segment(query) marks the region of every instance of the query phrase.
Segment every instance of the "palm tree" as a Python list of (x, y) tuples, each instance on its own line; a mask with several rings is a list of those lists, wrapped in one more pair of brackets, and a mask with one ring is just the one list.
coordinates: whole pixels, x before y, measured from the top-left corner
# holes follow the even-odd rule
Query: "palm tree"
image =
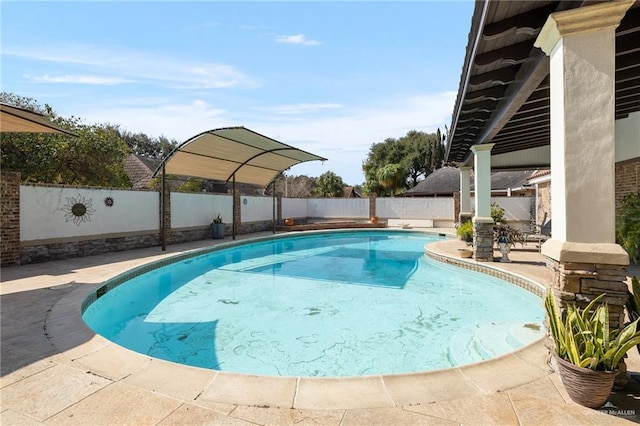
[(392, 163), (393, 164), (388, 164), (379, 169), (376, 173), (376, 176), (381, 185), (393, 196), (398, 190), (404, 187), (405, 171), (403, 167), (398, 164)]

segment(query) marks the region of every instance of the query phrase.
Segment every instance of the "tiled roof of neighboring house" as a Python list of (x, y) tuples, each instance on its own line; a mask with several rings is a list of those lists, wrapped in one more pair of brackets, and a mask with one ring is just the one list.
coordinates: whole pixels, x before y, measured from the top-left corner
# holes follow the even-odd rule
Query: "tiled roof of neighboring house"
[[(407, 196), (422, 196), (445, 195), (450, 195), (460, 190), (460, 178), (458, 168), (452, 167), (444, 167), (436, 170), (419, 183), (415, 187), (408, 190), (402, 195)], [(520, 188), (528, 182), (528, 178), (535, 172), (531, 170), (524, 170), (522, 171), (505, 171), (493, 172), (491, 176), (491, 182), (492, 190), (506, 190), (509, 188)], [(471, 171), (471, 189), (474, 189), (473, 175), (473, 171)]]
[(347, 186), (345, 187), (344, 188), (344, 197), (347, 198), (361, 198), (361, 194), (355, 191), (355, 188), (351, 186)]
[(140, 190), (149, 189), (149, 184), (152, 178), (153, 173), (161, 162), (161, 160), (133, 154), (130, 154), (124, 161), (124, 167), (129, 177), (132, 184), (132, 189)]
[(420, 196), (443, 195), (450, 195), (460, 190), (460, 177), (458, 169), (454, 167), (442, 167), (444, 168), (437, 169), (414, 187), (406, 191), (403, 195), (408, 196)]
[(542, 169), (534, 172), (528, 179), (533, 179), (548, 175), (552, 174), (550, 169)]
[(521, 188), (527, 183), (529, 178), (534, 172), (534, 170), (523, 170), (519, 171), (501, 171), (492, 173), (491, 180), (492, 190), (505, 190), (509, 188), (513, 189), (517, 188)]

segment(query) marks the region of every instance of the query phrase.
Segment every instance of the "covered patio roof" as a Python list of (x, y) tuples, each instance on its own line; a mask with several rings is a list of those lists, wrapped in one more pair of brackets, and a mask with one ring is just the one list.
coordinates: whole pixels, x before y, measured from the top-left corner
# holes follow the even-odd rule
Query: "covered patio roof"
[(74, 136), (74, 134), (56, 125), (42, 115), (32, 111), (1, 103), (0, 104), (0, 132), (3, 133), (17, 132), (22, 133), (62, 133)]
[[(227, 182), (235, 176), (236, 182), (266, 186), (281, 172), (299, 163), (316, 160), (325, 161), (325, 158), (303, 151), (260, 134), (241, 126), (214, 129), (199, 134), (189, 139), (174, 150), (164, 161), (165, 172), (169, 174), (185, 175)], [(162, 164), (156, 171), (154, 175), (162, 171)]]
[[(515, 169), (549, 167), (550, 115), (549, 57), (533, 44), (550, 13), (592, 5), (602, 1), (511, 1), (481, 0), (476, 2), (457, 99), (455, 104), (446, 155), (447, 163), (457, 165), (470, 165), (473, 160), (470, 147), (477, 144), (494, 143), (491, 153), (492, 169)], [(640, 110), (640, 2), (636, 2), (627, 12), (616, 30), (615, 116), (618, 120)]]

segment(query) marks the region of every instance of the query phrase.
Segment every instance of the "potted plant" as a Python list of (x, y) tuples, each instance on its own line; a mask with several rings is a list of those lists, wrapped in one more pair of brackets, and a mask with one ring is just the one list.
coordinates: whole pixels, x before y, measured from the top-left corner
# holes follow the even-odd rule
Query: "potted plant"
[(522, 233), (518, 230), (506, 224), (498, 224), (493, 227), (494, 239), (498, 243), (498, 247), (502, 255), (501, 262), (511, 262), (507, 255), (510, 253), (511, 247), (515, 247), (515, 243), (523, 243), (524, 239)]
[(637, 331), (638, 319), (622, 329), (609, 330), (609, 314), (607, 302), (597, 305), (606, 294), (601, 294), (590, 302), (583, 310), (573, 305), (568, 305), (564, 316), (561, 316), (552, 290), (550, 288), (544, 303), (549, 320), (549, 331), (554, 343), (554, 356), (557, 363), (558, 373), (571, 399), (577, 403), (590, 408), (599, 408), (606, 402), (612, 390), (617, 373), (617, 366), (628, 350), (640, 343), (640, 331)]
[(212, 222), (210, 226), (211, 234), (212, 239), (224, 239), (225, 229), (225, 225), (222, 221), (221, 214), (216, 214), (218, 215), (214, 216)]
[(473, 249), (470, 247), (473, 242), (473, 225), (472, 221), (468, 220), (467, 221), (460, 223), (456, 230), (456, 233), (460, 239), (466, 243), (468, 247), (458, 249), (461, 257), (466, 258), (470, 258), (473, 254)]

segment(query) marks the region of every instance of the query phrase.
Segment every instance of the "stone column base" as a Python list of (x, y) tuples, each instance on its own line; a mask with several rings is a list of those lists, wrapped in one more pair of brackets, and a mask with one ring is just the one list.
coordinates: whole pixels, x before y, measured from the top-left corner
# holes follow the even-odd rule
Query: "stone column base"
[(601, 301), (609, 303), (609, 320), (611, 328), (619, 328), (624, 325), (625, 313), (625, 306), (627, 299), (627, 284), (625, 283), (629, 261), (627, 253), (618, 244), (574, 243), (549, 239), (542, 247), (542, 252), (548, 267), (554, 271), (554, 279), (552, 285), (558, 305), (563, 312), (568, 303), (574, 303), (578, 306), (584, 307), (600, 294), (607, 293)]
[(493, 235), (493, 229), (494, 223), (491, 217), (486, 218), (482, 217), (474, 217), (473, 220), (474, 234), (473, 243), (474, 251), (473, 258), (478, 261), (493, 261), (493, 246), (494, 242)]

